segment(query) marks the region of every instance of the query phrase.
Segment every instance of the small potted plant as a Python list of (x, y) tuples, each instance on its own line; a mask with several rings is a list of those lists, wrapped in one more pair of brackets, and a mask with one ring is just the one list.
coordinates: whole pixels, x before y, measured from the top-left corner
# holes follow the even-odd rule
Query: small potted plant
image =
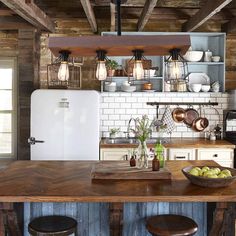
[(115, 71), (119, 66), (118, 62), (114, 60), (107, 60), (106, 62), (107, 72), (109, 77), (110, 77), (114, 76), (115, 72)]
[(110, 130), (110, 134), (109, 132), (110, 136), (111, 140), (112, 139), (116, 138), (116, 135), (119, 133), (120, 129), (118, 128), (111, 128)]

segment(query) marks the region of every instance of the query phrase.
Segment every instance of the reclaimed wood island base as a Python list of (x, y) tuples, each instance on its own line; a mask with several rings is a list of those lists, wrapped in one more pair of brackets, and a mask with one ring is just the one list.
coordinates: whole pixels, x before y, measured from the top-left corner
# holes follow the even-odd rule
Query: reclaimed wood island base
[(181, 172), (181, 168), (191, 165), (205, 165), (212, 166), (217, 164), (212, 161), (168, 161), (167, 166), (172, 175), (172, 180), (99, 180), (91, 181), (91, 171), (96, 161), (15, 161), (3, 168), (0, 173), (0, 197), (1, 205), (0, 230), (0, 235), (4, 235), (4, 221), (11, 225), (9, 231), (15, 236), (21, 235), (19, 228), (16, 222), (16, 215), (13, 209), (13, 203), (26, 202), (106, 202), (110, 203), (110, 235), (122, 235), (123, 203), (134, 202), (217, 202), (213, 225), (209, 236), (215, 236), (220, 235), (226, 230), (225, 221), (230, 213), (230, 203), (236, 201), (236, 182), (225, 188), (210, 189), (193, 185), (185, 178)]

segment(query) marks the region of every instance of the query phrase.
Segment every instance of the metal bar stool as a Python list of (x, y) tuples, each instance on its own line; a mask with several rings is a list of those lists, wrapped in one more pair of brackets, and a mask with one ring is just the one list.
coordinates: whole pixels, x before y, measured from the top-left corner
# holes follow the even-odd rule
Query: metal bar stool
[(28, 232), (33, 236), (68, 236), (76, 232), (77, 225), (77, 221), (72, 218), (65, 216), (58, 216), (52, 215), (54, 216), (45, 216), (33, 219), (29, 224), (28, 227)]
[(165, 214), (167, 215), (159, 215), (148, 218), (146, 223), (146, 227), (149, 233), (150, 233), (154, 236), (186, 236), (193, 235), (197, 232), (198, 226), (195, 221), (187, 217), (179, 215)]

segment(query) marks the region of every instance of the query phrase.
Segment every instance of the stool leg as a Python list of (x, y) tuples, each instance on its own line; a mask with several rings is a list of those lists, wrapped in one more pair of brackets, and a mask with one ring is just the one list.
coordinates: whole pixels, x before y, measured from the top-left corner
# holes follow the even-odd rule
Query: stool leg
[(123, 203), (110, 203), (109, 210), (109, 216), (110, 232), (110, 236), (122, 236), (123, 224)]

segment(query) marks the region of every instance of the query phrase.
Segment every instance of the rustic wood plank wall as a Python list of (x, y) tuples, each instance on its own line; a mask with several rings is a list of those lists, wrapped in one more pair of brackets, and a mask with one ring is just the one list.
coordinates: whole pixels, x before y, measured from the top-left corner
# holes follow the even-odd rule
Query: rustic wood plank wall
[[(108, 217), (109, 208), (108, 203), (25, 203), (24, 236), (28, 236), (27, 227), (30, 220), (36, 217), (46, 215), (66, 215), (75, 218), (78, 223), (78, 236), (94, 236), (96, 235), (109, 236), (109, 215)], [(185, 215), (194, 219), (199, 226), (199, 230), (196, 236), (207, 236), (207, 226), (206, 203), (172, 203), (163, 202), (159, 203), (125, 203), (124, 209), (123, 228), (123, 236), (151, 236), (145, 229), (145, 222), (146, 218), (153, 215), (169, 213)]]
[(18, 122), (17, 120), (18, 127), (18, 146), (17, 151), (18, 155), (17, 158), (22, 160), (26, 159), (30, 159), (30, 147), (27, 140), (30, 136), (30, 98), (32, 91), (38, 87), (39, 77), (39, 52), (39, 35), (37, 31), (33, 29), (20, 29), (18, 33), (18, 53), (19, 51), (18, 60)]
[[(33, 90), (39, 87), (42, 88), (46, 88), (47, 80), (47, 64), (51, 63), (51, 53), (47, 46), (49, 36), (62, 35), (78, 36), (92, 34), (88, 21), (84, 19), (68, 18), (70, 19), (56, 19), (56, 32), (53, 34), (42, 33), (39, 43), (39, 33), (31, 29), (23, 29), (19, 30), (19, 34), (17, 31), (0, 31), (0, 46), (1, 54), (5, 56), (18, 56), (18, 70), (19, 74), (18, 83), (18, 105), (19, 103), (18, 116), (19, 119), (18, 124), (18, 159), (30, 159), (30, 148), (26, 141), (29, 136), (30, 118), (30, 113), (29, 109), (30, 105), (30, 96)], [(226, 89), (236, 89), (236, 52), (235, 48), (236, 42), (236, 36), (228, 35), (227, 37), (226, 54)], [(82, 89), (91, 89), (100, 90), (100, 82), (95, 79), (94, 70), (95, 72), (95, 62), (94, 58), (85, 58), (82, 68)], [(161, 20), (157, 21), (151, 20), (145, 26), (144, 31), (161, 31), (177, 32), (181, 31), (182, 21), (180, 20)], [(196, 31), (209, 32), (220, 32), (220, 24), (213, 21), (209, 21), (203, 25)], [(130, 20), (124, 19), (122, 22), (122, 31), (135, 31), (137, 20)], [(98, 18), (97, 23), (100, 31), (109, 31), (110, 25), (108, 22)], [(39, 55), (40, 57), (40, 67), (38, 63)]]

